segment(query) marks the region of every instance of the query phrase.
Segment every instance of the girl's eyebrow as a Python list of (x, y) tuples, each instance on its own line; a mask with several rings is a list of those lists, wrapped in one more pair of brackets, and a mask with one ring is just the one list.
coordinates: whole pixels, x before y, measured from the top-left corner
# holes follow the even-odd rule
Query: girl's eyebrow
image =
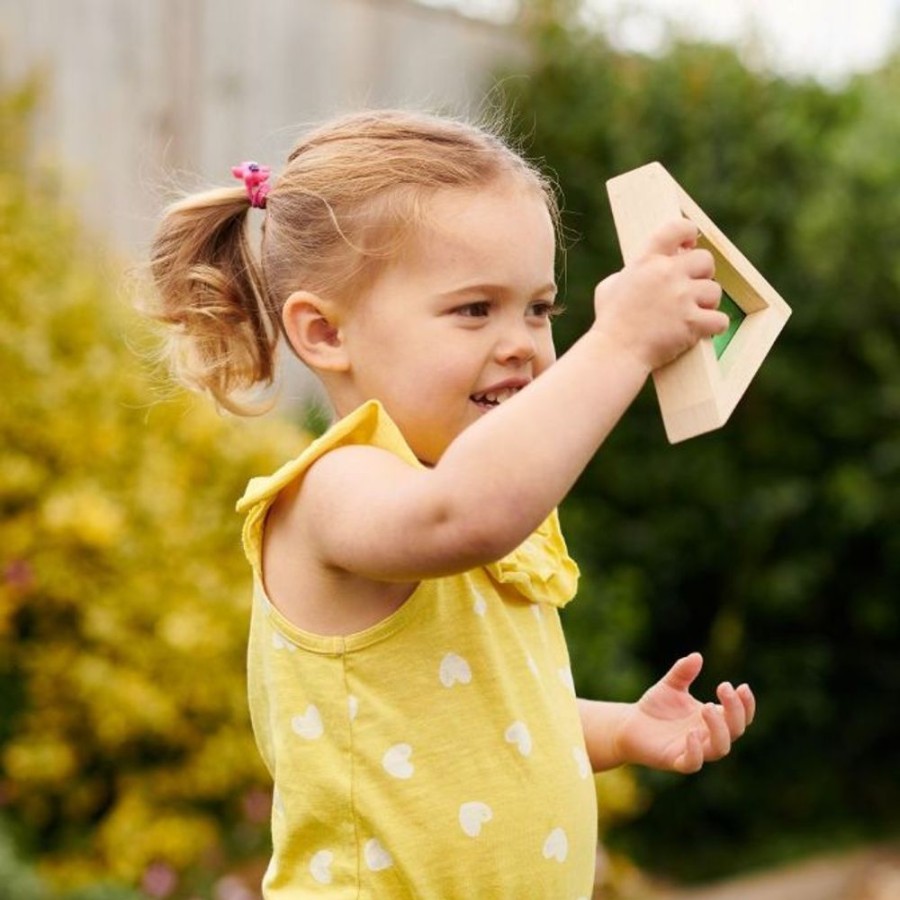
[[(507, 285), (484, 282), (479, 282), (455, 288), (440, 294), (441, 298), (451, 298), (459, 296), (481, 293), (496, 295), (501, 295), (513, 293), (513, 289)], [(531, 295), (535, 297), (551, 294), (555, 297), (558, 292), (558, 287), (556, 283), (551, 281), (546, 283), (535, 290)]]

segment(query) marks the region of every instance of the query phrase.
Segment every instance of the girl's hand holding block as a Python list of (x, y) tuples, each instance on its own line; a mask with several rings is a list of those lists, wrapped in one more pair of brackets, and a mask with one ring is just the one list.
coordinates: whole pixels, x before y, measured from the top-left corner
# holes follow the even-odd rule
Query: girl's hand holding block
[(598, 285), (595, 292), (596, 328), (608, 332), (614, 341), (629, 349), (652, 371), (670, 362), (695, 345), (698, 340), (720, 333), (728, 328), (728, 317), (717, 311), (722, 292), (715, 278), (715, 263), (711, 252), (697, 247), (698, 228), (686, 218), (671, 220), (658, 227), (650, 237), (643, 252), (621, 271), (610, 276)]
[(700, 232), (699, 242), (715, 257), (716, 277), (737, 320), (717, 348), (711, 340), (701, 340), (654, 370), (653, 377), (667, 435), (673, 443), (719, 428), (727, 421), (792, 313), (786, 302), (659, 163), (653, 162), (609, 180), (606, 184), (626, 268), (642, 258), (648, 237), (666, 222), (684, 217)]

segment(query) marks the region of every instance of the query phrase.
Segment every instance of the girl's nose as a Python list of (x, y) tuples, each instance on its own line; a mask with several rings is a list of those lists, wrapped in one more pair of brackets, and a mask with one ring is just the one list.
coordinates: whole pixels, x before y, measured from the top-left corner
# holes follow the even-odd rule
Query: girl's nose
[(496, 348), (497, 359), (504, 364), (516, 364), (520, 365), (531, 361), (536, 356), (536, 345), (534, 336), (526, 324), (522, 324), (505, 331), (498, 341)]

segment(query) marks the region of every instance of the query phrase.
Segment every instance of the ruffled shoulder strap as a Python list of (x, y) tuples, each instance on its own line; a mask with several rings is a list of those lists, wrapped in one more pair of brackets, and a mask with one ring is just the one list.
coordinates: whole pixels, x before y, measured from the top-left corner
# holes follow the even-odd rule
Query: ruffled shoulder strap
[(575, 596), (580, 575), (578, 566), (569, 555), (559, 524), (558, 512), (554, 510), (542, 524), (516, 549), (500, 560), (485, 567), (492, 579), (498, 583), (514, 587), (525, 599), (538, 603), (545, 603), (562, 608)]
[(342, 446), (365, 444), (388, 450), (412, 465), (421, 466), (399, 430), (378, 401), (370, 400), (336, 423), (323, 435), (309, 444), (299, 456), (285, 464), (270, 476), (252, 478), (236, 507), (238, 512), (246, 515), (243, 532), (244, 550), (255, 571), (259, 572), (261, 561), (262, 532), (266, 514), (277, 496), (285, 487), (304, 475), (314, 462), (330, 451)]
[[(323, 455), (341, 446), (368, 445), (388, 450), (413, 466), (421, 466), (399, 429), (378, 401), (370, 400), (331, 427), (324, 435), (314, 441), (296, 458), (288, 462), (271, 475), (251, 479), (242, 498), (237, 502), (237, 511), (246, 515), (243, 532), (244, 551), (255, 571), (260, 575), (263, 528), (268, 509), (282, 490), (299, 478)], [(484, 567), (494, 581), (514, 588), (526, 599), (562, 607), (575, 596), (579, 575), (578, 567), (569, 556), (559, 525), (558, 515), (555, 509), (540, 527), (509, 555)]]

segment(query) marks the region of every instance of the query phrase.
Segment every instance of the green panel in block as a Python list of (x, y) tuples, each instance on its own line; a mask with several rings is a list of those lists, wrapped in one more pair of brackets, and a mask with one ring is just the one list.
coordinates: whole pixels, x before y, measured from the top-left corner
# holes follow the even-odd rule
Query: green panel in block
[(747, 314), (737, 305), (731, 297), (723, 293), (719, 309), (727, 314), (730, 321), (728, 329), (723, 333), (712, 337), (713, 345), (717, 359), (721, 357)]

